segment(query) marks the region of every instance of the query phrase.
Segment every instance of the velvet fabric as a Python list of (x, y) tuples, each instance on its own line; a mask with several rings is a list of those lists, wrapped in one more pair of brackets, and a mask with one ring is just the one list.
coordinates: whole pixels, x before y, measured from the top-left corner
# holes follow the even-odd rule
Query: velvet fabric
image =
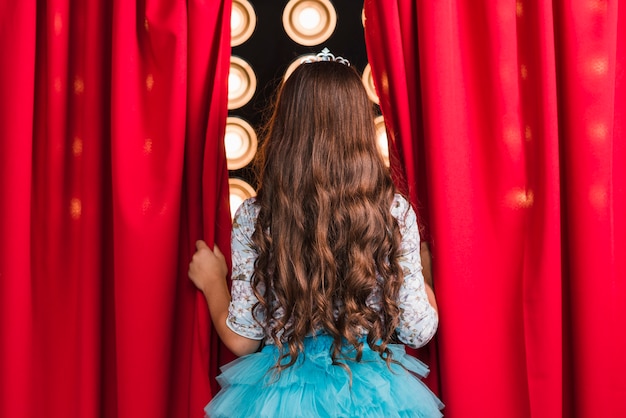
[(449, 417), (618, 417), (626, 415), (626, 360), (622, 353), (626, 350), (626, 263), (625, 122), (626, 9), (611, 1), (463, 1), (365, 0), (365, 34), (371, 68), (387, 126), (394, 172), (420, 213), (427, 240), (432, 244), (434, 284), (440, 307), (440, 327), (436, 341), (420, 354), (439, 377), (428, 382), (446, 405), (444, 414)]
[(199, 417), (218, 386), (214, 379), (220, 365), (232, 358), (212, 332), (206, 302), (186, 276), (196, 239), (203, 238), (229, 254), (230, 216), (228, 205), (228, 175), (222, 143), (227, 112), (227, 82), (230, 52), (230, 2), (167, 0), (113, 1), (24, 0), (0, 2), (0, 271), (0, 417)]

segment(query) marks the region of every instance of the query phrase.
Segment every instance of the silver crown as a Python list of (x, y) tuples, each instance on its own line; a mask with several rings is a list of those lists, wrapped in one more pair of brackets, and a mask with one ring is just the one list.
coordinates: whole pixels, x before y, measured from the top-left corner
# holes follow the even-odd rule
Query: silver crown
[(346, 59), (340, 56), (334, 56), (326, 46), (322, 51), (314, 56), (310, 56), (302, 60), (301, 63), (308, 63), (324, 61), (332, 61), (340, 63), (350, 67), (350, 62)]

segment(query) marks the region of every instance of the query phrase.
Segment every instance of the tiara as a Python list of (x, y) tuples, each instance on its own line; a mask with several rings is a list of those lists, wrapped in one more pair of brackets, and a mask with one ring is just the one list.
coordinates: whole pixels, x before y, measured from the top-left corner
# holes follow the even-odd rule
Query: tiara
[(350, 62), (346, 59), (340, 56), (335, 57), (326, 46), (322, 51), (314, 56), (310, 56), (302, 60), (301, 63), (309, 63), (325, 61), (332, 61), (340, 63), (350, 67)]

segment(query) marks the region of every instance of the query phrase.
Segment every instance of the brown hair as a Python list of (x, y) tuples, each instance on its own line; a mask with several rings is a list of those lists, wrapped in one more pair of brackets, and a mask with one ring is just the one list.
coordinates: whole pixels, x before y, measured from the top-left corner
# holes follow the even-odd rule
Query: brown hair
[[(295, 363), (306, 336), (322, 329), (334, 338), (332, 357), (335, 364), (342, 355), (342, 346), (355, 346), (357, 362), (362, 356), (361, 336), (366, 334), (369, 346), (389, 362), (392, 355), (388, 347), (398, 323), (399, 310), (396, 301), (403, 276), (398, 260), (401, 237), (398, 224), (389, 211), (396, 191), (376, 144), (373, 108), (356, 70), (334, 61), (301, 64), (281, 86), (259, 155), (259, 185), (257, 199), (260, 209), (252, 239), (258, 253), (252, 283), (258, 302), (253, 311), (267, 317), (266, 331), (275, 341), (282, 354), (277, 364), (279, 371)], [(372, 291), (380, 287), (380, 309), (369, 307), (366, 302)]]

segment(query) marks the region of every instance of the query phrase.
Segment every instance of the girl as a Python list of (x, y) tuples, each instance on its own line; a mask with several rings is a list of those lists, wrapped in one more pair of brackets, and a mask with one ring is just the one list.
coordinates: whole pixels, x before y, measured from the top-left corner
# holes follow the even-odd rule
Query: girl
[(415, 214), (406, 200), (397, 193), (376, 146), (373, 108), (358, 74), (343, 59), (321, 54), (319, 60), (301, 64), (282, 85), (260, 154), (260, 183), (257, 196), (244, 202), (235, 215), (232, 234), (232, 300), (226, 283), (227, 267), (217, 246), (212, 252), (203, 241), (199, 241), (189, 269), (189, 277), (205, 295), (216, 331), (227, 347), (240, 358), (224, 367), (218, 379), (222, 389), (204, 410), (209, 417), (384, 417), (401, 416), (438, 417), (443, 406), (418, 378), (428, 373), (425, 365), (405, 353), (402, 343), (417, 348), (429, 342), (439, 324), (434, 293), (424, 282), (420, 260), (420, 241)]

